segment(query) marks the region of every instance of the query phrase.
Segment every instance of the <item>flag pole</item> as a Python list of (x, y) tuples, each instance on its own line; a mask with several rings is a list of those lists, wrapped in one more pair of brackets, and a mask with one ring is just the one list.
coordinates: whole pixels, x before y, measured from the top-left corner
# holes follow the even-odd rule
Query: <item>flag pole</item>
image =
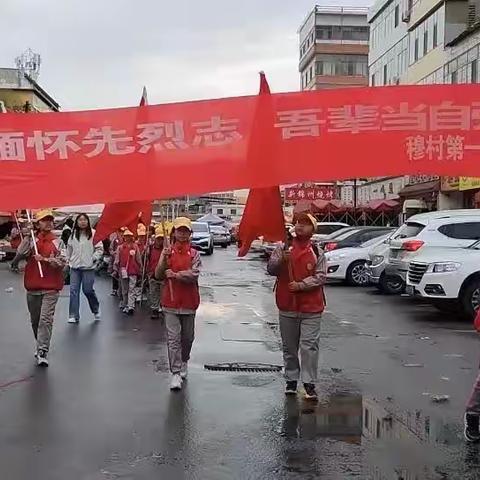
[[(164, 236), (164, 243), (165, 247), (169, 248), (171, 246), (170, 239), (167, 233), (165, 226), (165, 220), (163, 212), (163, 206), (162, 204), (160, 209), (161, 219), (161, 223)], [(171, 279), (167, 279), (168, 288), (169, 288), (170, 299), (173, 303), (174, 300), (173, 287)]]
[[(31, 220), (31, 216), (28, 209), (27, 211), (26, 209), (27, 218), (30, 225), (31, 226), (30, 231), (31, 237), (33, 244), (35, 255), (39, 255), (36, 239), (34, 234)], [(39, 271), (41, 279), (42, 278), (44, 278), (43, 268), (42, 267), (41, 262), (37, 261)]]
[(142, 270), (141, 285), (140, 300), (139, 304), (140, 308), (142, 307), (143, 297), (144, 286), (145, 282), (146, 268), (147, 263), (148, 253), (150, 234), (150, 225), (147, 230), (146, 240), (145, 247), (143, 254), (142, 263)]

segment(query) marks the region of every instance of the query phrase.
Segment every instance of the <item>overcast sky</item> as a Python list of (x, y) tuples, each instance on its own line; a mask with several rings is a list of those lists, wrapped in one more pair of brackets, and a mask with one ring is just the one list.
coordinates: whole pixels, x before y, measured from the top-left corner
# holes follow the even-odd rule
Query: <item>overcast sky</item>
[[(29, 47), (41, 54), (42, 62), (39, 82), (61, 105), (63, 110), (89, 109), (137, 105), (140, 97), (142, 86), (147, 85), (150, 103), (156, 103), (252, 94), (258, 90), (258, 70), (265, 70), (273, 92), (299, 90), (297, 29), (315, 2), (308, 0), (95, 0), (0, 0), (0, 16), (2, 20), (2, 41), (0, 45), (1, 67), (13, 67), (15, 57)], [(368, 6), (372, 0), (323, 0), (320, 5), (345, 5)]]

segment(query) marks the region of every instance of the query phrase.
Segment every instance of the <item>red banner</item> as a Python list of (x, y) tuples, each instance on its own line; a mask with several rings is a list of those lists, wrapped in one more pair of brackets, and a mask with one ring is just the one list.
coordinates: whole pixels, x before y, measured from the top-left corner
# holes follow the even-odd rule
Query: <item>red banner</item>
[(320, 186), (303, 188), (301, 187), (289, 188), (285, 189), (285, 196), (284, 198), (286, 202), (295, 202), (303, 200), (332, 200), (337, 199), (337, 187), (333, 186), (328, 186)]
[(248, 187), (262, 187), (307, 181), (328, 181), (359, 177), (390, 176), (408, 174), (434, 174), (452, 176), (480, 176), (480, 87), (476, 85), (382, 87), (275, 94), (261, 100), (256, 96), (119, 109), (64, 113), (20, 114), (0, 114), (0, 209), (7, 210), (71, 204), (102, 203), (163, 198)]

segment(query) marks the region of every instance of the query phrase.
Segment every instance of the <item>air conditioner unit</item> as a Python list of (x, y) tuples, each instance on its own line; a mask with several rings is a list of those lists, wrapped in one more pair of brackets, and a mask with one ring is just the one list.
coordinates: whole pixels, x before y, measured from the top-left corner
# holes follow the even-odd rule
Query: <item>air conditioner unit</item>
[(413, 0), (403, 0), (402, 11), (402, 21), (405, 23), (409, 23), (411, 18), (412, 11), (413, 5)]

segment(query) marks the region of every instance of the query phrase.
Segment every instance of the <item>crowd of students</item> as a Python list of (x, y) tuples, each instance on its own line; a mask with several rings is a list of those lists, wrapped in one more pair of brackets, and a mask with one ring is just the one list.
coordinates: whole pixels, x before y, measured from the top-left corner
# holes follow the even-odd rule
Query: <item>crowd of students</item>
[[(119, 296), (119, 306), (124, 314), (132, 315), (147, 292), (152, 319), (159, 319), (162, 314), (165, 320), (171, 375), (171, 390), (179, 390), (188, 373), (188, 363), (194, 338), (195, 315), (200, 303), (198, 280), (201, 262), (199, 253), (191, 247), (190, 240), (192, 232), (191, 220), (182, 216), (174, 221), (172, 233), (163, 226), (151, 227), (148, 235), (145, 225), (139, 225), (135, 236), (126, 226), (111, 236), (109, 249), (111, 255), (112, 295)], [(95, 234), (87, 214), (79, 214), (74, 222), (65, 225), (60, 238), (54, 234), (54, 217), (51, 209), (36, 212), (33, 225), (27, 226), (23, 240), (18, 244), (16, 256), (12, 263), (12, 270), (17, 270), (20, 260), (26, 260), (24, 283), (27, 294), (27, 306), (36, 343), (35, 355), (39, 366), (49, 366), (48, 354), (50, 347), (54, 317), (59, 295), (65, 284), (67, 269), (70, 281), (69, 324), (80, 323), (80, 291), (85, 294), (94, 322), (101, 319), (100, 302), (95, 291), (95, 264), (105, 256), (102, 242), (94, 242)], [(27, 234), (30, 228), (33, 234)]]
[[(172, 390), (180, 390), (188, 374), (188, 364), (195, 334), (195, 319), (200, 300), (198, 280), (201, 266), (200, 254), (191, 245), (192, 226), (189, 218), (179, 217), (173, 223), (173, 231), (168, 233), (163, 226), (150, 227), (149, 236), (145, 226), (139, 225), (136, 234), (124, 227), (110, 237), (109, 248), (111, 256), (112, 295), (120, 295), (120, 309), (127, 315), (133, 314), (144, 293), (148, 291), (152, 319), (165, 318)], [(39, 366), (47, 366), (55, 309), (65, 282), (65, 269), (69, 268), (70, 288), (69, 323), (78, 324), (80, 320), (80, 289), (84, 292), (95, 322), (101, 319), (100, 304), (94, 288), (95, 276), (94, 265), (104, 254), (102, 243), (94, 243), (94, 233), (88, 215), (80, 214), (73, 223), (66, 225), (59, 239), (53, 232), (53, 211), (43, 210), (36, 213), (34, 225), (29, 225), (30, 235), (24, 234), (11, 268), (16, 271), (20, 259), (26, 259), (24, 282), (33, 333), (36, 340), (36, 357)], [(326, 305), (324, 286), (327, 278), (325, 255), (310, 241), (317, 225), (316, 220), (311, 214), (302, 214), (296, 219), (295, 231), (284, 244), (280, 244), (272, 254), (267, 266), (268, 274), (278, 277), (275, 286), (283, 353), (287, 395), (296, 395), (299, 381), (303, 383), (305, 399), (317, 401), (316, 384), (318, 380), (319, 351), (321, 318)], [(465, 416), (465, 437), (470, 442), (480, 442), (480, 374), (468, 403)], [(480, 330), (480, 312), (477, 321)]]

